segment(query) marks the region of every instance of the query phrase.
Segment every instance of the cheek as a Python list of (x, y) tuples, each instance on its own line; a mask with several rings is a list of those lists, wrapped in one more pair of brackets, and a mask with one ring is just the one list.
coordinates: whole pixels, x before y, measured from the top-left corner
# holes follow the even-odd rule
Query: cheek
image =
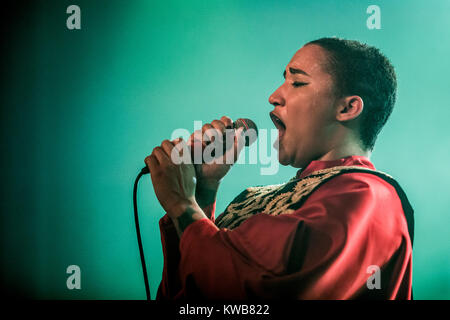
[(326, 83), (318, 83), (315, 85), (308, 88), (305, 88), (294, 97), (289, 101), (289, 105), (286, 110), (286, 115), (290, 125), (289, 131), (294, 132), (309, 132), (313, 134), (319, 130), (324, 125), (329, 122), (332, 116), (332, 108), (335, 100), (334, 96), (330, 90), (330, 86)]
[(310, 100), (309, 101), (305, 99), (304, 101), (298, 101), (295, 108), (288, 110), (287, 116), (289, 123), (289, 127), (290, 131), (298, 133), (307, 132), (314, 126), (316, 121), (317, 111), (314, 107), (314, 103)]
[(309, 110), (309, 105), (311, 101), (306, 95), (302, 95), (296, 97), (290, 101), (286, 110), (286, 118), (289, 123), (293, 127), (299, 124), (304, 121), (304, 119), (308, 116)]
[(317, 90), (314, 95), (311, 95), (311, 99), (308, 105), (308, 115), (310, 123), (314, 126), (316, 130), (320, 130), (322, 126), (323, 126), (330, 122), (333, 118), (333, 109), (335, 98), (330, 94), (329, 90)]

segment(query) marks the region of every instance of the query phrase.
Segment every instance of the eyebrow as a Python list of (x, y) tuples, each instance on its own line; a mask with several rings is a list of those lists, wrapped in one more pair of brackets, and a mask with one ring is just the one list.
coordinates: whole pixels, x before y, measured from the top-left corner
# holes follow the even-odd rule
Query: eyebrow
[[(290, 73), (293, 74), (304, 74), (302, 75), (311, 76), (308, 73), (303, 70), (294, 68), (289, 68)], [(283, 75), (284, 78), (286, 78), (286, 70), (284, 70)]]

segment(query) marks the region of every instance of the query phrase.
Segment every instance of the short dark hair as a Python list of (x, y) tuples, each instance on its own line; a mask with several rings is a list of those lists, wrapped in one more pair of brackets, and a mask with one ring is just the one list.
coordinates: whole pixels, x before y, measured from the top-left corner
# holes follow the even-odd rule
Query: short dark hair
[(319, 46), (326, 50), (329, 54), (329, 60), (327, 66), (329, 72), (334, 78), (336, 86), (337, 92), (340, 96), (357, 95), (361, 97), (364, 103), (363, 111), (360, 116), (361, 117), (360, 128), (360, 137), (363, 147), (367, 150), (372, 150), (374, 146), (377, 136), (392, 112), (396, 99), (397, 82), (394, 68), (386, 56), (381, 53), (379, 49), (357, 41), (337, 38), (322, 38), (307, 43), (306, 45), (314, 44)]

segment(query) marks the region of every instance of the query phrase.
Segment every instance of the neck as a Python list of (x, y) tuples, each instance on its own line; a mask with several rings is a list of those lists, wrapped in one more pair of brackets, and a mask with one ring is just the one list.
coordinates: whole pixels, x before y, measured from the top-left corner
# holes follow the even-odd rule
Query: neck
[(371, 152), (366, 150), (363, 150), (359, 145), (355, 144), (346, 144), (344, 145), (338, 146), (334, 148), (333, 148), (324, 154), (318, 159), (316, 160), (326, 161), (335, 160), (343, 158), (350, 156), (363, 156), (369, 158), (370, 158)]
[(370, 158), (371, 152), (370, 150), (366, 150), (361, 147), (360, 137), (354, 134), (355, 130), (350, 130), (345, 127), (340, 127), (334, 131), (329, 140), (329, 146), (325, 153), (320, 156), (318, 160), (326, 161), (331, 160), (336, 160), (350, 156), (362, 156)]

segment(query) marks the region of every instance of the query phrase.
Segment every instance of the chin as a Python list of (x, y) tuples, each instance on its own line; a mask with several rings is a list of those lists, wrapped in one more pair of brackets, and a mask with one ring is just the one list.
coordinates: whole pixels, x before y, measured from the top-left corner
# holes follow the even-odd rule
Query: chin
[(283, 155), (279, 153), (278, 158), (280, 164), (284, 166), (290, 165), (290, 163), (288, 157), (284, 156)]

